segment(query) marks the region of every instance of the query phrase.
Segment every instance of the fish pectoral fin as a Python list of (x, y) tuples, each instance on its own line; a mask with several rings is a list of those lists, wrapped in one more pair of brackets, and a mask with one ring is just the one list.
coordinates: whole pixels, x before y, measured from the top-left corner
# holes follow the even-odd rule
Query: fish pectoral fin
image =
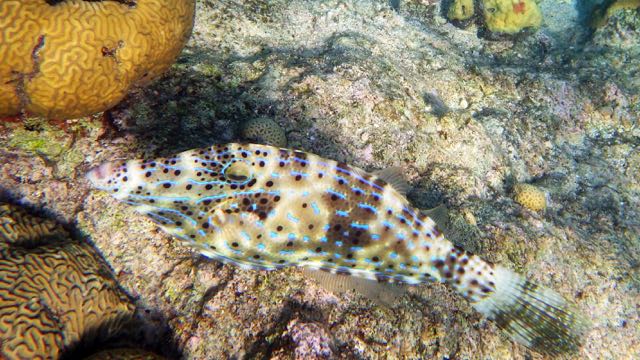
[(421, 210), (421, 213), (427, 216), (433, 220), (437, 224), (438, 228), (444, 235), (446, 237), (450, 239), (456, 239), (456, 235), (452, 229), (451, 222), (449, 218), (449, 212), (447, 207), (443, 204), (438, 206), (431, 209), (425, 210)]
[(319, 285), (331, 292), (342, 294), (352, 290), (375, 302), (376, 304), (391, 307), (406, 293), (406, 285), (381, 282), (349, 275), (340, 275), (325, 271), (303, 267), (302, 270), (305, 275), (317, 281)]
[(401, 167), (397, 166), (393, 166), (385, 169), (379, 170), (374, 172), (374, 176), (375, 175), (389, 184), (398, 192), (405, 196), (411, 189), (411, 187), (404, 177)]
[(431, 209), (423, 210), (421, 208), (421, 212), (429, 217), (440, 227), (444, 230), (449, 224), (449, 212), (447, 207), (443, 204), (438, 206)]

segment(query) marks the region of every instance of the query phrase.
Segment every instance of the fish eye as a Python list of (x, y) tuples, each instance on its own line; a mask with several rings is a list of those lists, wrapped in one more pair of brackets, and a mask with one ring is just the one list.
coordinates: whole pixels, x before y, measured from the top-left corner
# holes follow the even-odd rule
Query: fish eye
[(246, 163), (242, 162), (235, 162), (230, 165), (224, 170), (223, 174), (226, 180), (230, 182), (244, 182), (248, 180), (251, 176), (251, 171), (249, 167)]

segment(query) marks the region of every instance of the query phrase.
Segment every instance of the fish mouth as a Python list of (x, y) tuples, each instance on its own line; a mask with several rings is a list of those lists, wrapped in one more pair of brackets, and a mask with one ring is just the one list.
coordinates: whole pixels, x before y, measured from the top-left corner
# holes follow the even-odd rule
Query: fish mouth
[(106, 162), (89, 170), (86, 174), (86, 177), (93, 186), (98, 188), (106, 186), (105, 182), (113, 172), (114, 165), (110, 162)]

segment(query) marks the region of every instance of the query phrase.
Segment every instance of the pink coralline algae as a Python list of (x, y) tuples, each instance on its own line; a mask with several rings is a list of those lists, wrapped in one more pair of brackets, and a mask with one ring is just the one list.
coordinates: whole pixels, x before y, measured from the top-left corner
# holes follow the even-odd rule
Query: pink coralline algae
[(296, 359), (327, 359), (332, 357), (333, 353), (330, 345), (331, 341), (330, 337), (324, 328), (314, 323), (306, 323), (294, 318), (288, 325), (287, 329), (289, 334), (293, 341), (295, 348), (294, 353)]

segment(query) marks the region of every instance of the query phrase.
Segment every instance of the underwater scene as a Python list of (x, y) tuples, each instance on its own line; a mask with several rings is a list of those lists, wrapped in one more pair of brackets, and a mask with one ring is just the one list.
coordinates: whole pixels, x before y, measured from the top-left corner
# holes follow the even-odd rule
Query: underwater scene
[(640, 0), (0, 0), (0, 359), (640, 359)]

